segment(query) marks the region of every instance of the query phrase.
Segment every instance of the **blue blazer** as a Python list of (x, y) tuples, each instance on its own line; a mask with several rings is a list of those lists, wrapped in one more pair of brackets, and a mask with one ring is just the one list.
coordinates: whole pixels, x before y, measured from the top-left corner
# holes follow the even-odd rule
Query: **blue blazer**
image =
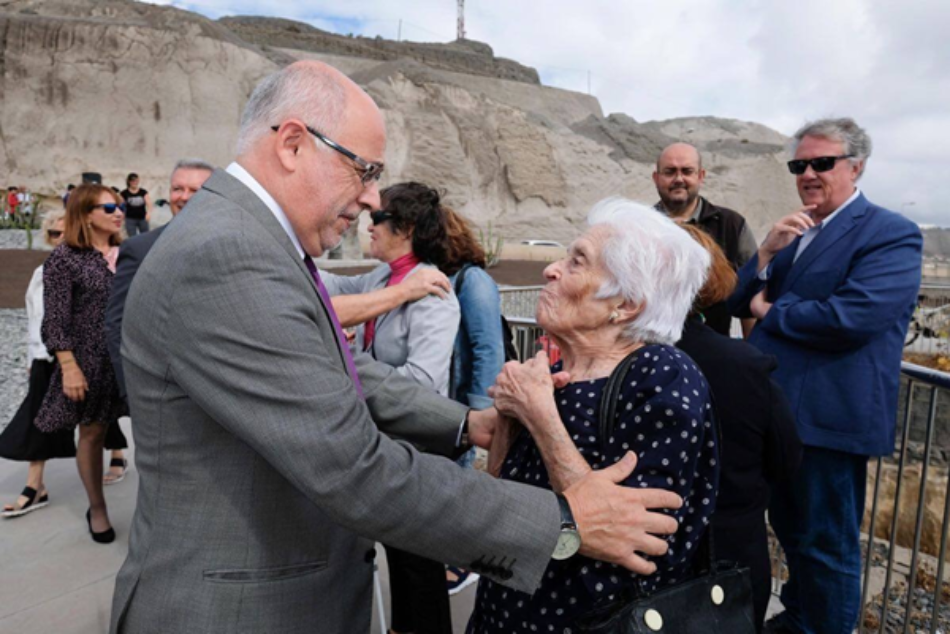
[(751, 317), (749, 302), (767, 284), (767, 296), (773, 307), (754, 329), (748, 341), (780, 361), (774, 376), (785, 392), (792, 407), (803, 444), (863, 455), (889, 455), (894, 447), (900, 367), (905, 335), (916, 301), (921, 278), (922, 235), (917, 225), (900, 215), (870, 203), (862, 194), (842, 210), (792, 264), (800, 238), (776, 255), (771, 264), (768, 283), (757, 279), (758, 256), (740, 269), (738, 287), (729, 301), (730, 312), (739, 317)]

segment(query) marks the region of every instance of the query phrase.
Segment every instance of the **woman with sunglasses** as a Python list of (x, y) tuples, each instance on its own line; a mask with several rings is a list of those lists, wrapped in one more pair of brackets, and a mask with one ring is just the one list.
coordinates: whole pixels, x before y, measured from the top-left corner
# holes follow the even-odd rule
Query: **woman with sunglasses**
[[(419, 183), (410, 182), (391, 186), (381, 192), (382, 210), (371, 213), (370, 238), (371, 254), (384, 263), (369, 273), (351, 278), (320, 272), (331, 295), (357, 295), (400, 284), (405, 278), (424, 270), (444, 267), (448, 261), (449, 245), (446, 214), (437, 191)], [(358, 350), (367, 352), (377, 359), (394, 367), (396, 371), (444, 395), (449, 392), (450, 362), (460, 319), (459, 305), (453, 293), (444, 298), (429, 295), (417, 301), (406, 303), (359, 326), (353, 346)], [(452, 634), (444, 564), (387, 546), (392, 596), (392, 631), (397, 633), (434, 634)]]
[(108, 426), (117, 424), (124, 409), (105, 342), (104, 313), (111, 289), (124, 215), (114, 192), (98, 184), (84, 184), (73, 191), (69, 198), (66, 212), (64, 241), (51, 254), (44, 267), (44, 316), (42, 324), (42, 338), (48, 350), (55, 356), (57, 367), (35, 421), (36, 427), (47, 433), (80, 428), (77, 455), (78, 470), (91, 504), (86, 516), (88, 529), (96, 543), (111, 543), (116, 537), (109, 520), (103, 490), (103, 447)]

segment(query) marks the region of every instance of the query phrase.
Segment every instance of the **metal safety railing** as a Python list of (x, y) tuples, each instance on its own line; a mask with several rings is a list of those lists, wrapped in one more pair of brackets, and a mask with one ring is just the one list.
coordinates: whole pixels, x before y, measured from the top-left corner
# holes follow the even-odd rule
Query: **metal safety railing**
[[(939, 452), (936, 435), (943, 411), (941, 404), (950, 392), (950, 374), (903, 362), (901, 370), (904, 386), (903, 411), (898, 429), (900, 440), (895, 457), (876, 459), (873, 492), (867, 530), (861, 604), (864, 608), (858, 632), (947, 632), (948, 616), (941, 614), (941, 608), (950, 594), (950, 587), (943, 582), (950, 517), (950, 489), (946, 463), (936, 470), (934, 462)], [(929, 496), (943, 497), (942, 518), (938, 523), (934, 514), (927, 518)], [(893, 483), (893, 505), (882, 504), (881, 497), (886, 488), (889, 493)], [(868, 606), (872, 585), (881, 587)], [(913, 535), (900, 527), (913, 520)]]
[(510, 321), (514, 318), (534, 319), (538, 300), (542, 286), (499, 287), (501, 302), (501, 312)]
[(543, 347), (539, 340), (544, 334), (543, 329), (539, 326), (534, 318), (525, 318), (505, 315), (511, 329), (515, 346), (520, 362), (532, 357)]

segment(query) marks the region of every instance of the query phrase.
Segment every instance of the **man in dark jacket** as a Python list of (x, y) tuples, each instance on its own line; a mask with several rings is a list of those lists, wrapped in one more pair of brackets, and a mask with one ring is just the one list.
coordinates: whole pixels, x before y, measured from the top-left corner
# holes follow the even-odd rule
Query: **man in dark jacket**
[[(110, 300), (107, 306), (105, 321), (107, 344), (122, 398), (126, 398), (126, 389), (120, 351), (122, 321), (126, 299), (133, 279), (142, 262), (163, 231), (164, 226), (156, 230), (144, 233), (125, 241), (120, 249)], [(184, 159), (177, 162), (173, 170), (170, 182), (169, 204), (173, 218), (181, 211), (189, 200), (201, 187), (214, 170), (213, 166), (201, 159)]]
[[(730, 209), (714, 205), (699, 195), (706, 174), (703, 168), (701, 155), (694, 146), (684, 143), (676, 143), (665, 148), (659, 157), (653, 177), (660, 199), (655, 207), (677, 222), (695, 224), (712, 236), (737, 271), (756, 253), (757, 244), (750, 228), (742, 215)], [(707, 325), (720, 334), (730, 336), (731, 317), (724, 303), (719, 303), (707, 308), (702, 314)], [(755, 320), (743, 320), (743, 332), (747, 336)]]

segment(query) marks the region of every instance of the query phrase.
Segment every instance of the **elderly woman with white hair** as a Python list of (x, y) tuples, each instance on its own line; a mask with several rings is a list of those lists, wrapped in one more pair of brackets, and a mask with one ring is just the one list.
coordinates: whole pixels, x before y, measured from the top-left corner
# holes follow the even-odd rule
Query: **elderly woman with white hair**
[[(544, 352), (525, 364), (507, 363), (492, 391), (497, 409), (511, 421), (509, 433), (499, 428), (489, 463), (499, 477), (561, 492), (584, 473), (613, 465), (629, 451), (636, 453), (637, 467), (624, 483), (629, 487), (662, 488), (679, 494), (685, 503), (671, 514), (680, 522), (678, 532), (665, 539), (655, 537), (640, 555), (656, 566), (653, 574), (644, 576), (578, 555), (561, 560), (553, 558), (535, 594), (522, 594), (482, 578), (468, 632), (577, 632), (578, 621), (611, 602), (669, 586), (687, 578), (714, 509), (718, 483), (717, 444), (709, 386), (693, 360), (674, 347), (696, 295), (704, 282), (709, 262), (708, 253), (673, 222), (649, 208), (623, 199), (608, 199), (590, 211), (588, 230), (570, 246), (567, 257), (548, 266), (537, 312), (538, 323), (562, 350), (562, 361), (549, 369)], [(615, 403), (600, 402), (610, 375), (621, 379)], [(609, 404), (616, 411), (611, 420), (600, 421)]]

